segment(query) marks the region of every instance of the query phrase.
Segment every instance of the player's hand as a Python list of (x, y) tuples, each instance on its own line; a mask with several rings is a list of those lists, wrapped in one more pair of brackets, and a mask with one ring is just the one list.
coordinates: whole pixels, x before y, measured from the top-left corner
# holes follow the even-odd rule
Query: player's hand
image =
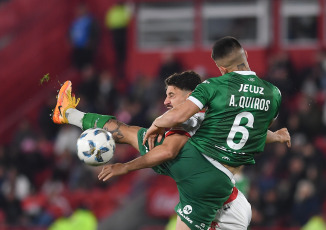
[(150, 136), (154, 136), (156, 137), (157, 135), (157, 140), (159, 143), (162, 139), (165, 131), (165, 128), (158, 127), (154, 125), (154, 122), (149, 129), (147, 131), (143, 139), (143, 144), (144, 146), (147, 140), (148, 140)]
[(287, 128), (284, 128), (280, 129), (274, 132), (278, 135), (279, 141), (281, 143), (286, 143), (288, 147), (291, 147), (291, 138)]
[(149, 150), (152, 150), (154, 148), (155, 144), (155, 140), (157, 135), (153, 135), (149, 136), (149, 137), (147, 141), (148, 143)]
[(129, 172), (125, 166), (125, 164), (117, 163), (115, 164), (109, 164), (103, 167), (101, 171), (98, 176), (98, 179), (101, 180), (106, 181), (115, 176), (118, 176), (127, 174)]

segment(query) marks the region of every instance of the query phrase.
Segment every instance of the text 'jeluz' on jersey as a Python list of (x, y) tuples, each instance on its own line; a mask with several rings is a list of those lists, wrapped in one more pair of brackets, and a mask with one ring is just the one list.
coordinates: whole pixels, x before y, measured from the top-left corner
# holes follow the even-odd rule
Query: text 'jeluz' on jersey
[(252, 93), (264, 95), (264, 88), (262, 87), (257, 86), (253, 85), (245, 84), (241, 84), (240, 87), (239, 92), (250, 92)]
[[(253, 97), (240, 96), (236, 104), (236, 100), (235, 95), (231, 95), (230, 99), (229, 106), (236, 107), (244, 108), (248, 108), (267, 111), (269, 110), (270, 100), (269, 100)], [(263, 95), (264, 95), (264, 88), (262, 87), (252, 85), (248, 84), (241, 84), (240, 87), (239, 92), (249, 92), (254, 94)]]

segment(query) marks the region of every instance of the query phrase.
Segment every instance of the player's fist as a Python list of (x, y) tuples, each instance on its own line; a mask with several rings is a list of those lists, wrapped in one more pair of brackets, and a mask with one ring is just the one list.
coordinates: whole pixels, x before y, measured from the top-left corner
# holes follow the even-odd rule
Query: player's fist
[(291, 147), (291, 138), (287, 128), (283, 128), (281, 129), (280, 129), (276, 131), (275, 132), (275, 133), (278, 137), (278, 141), (281, 143), (286, 143), (288, 147)]

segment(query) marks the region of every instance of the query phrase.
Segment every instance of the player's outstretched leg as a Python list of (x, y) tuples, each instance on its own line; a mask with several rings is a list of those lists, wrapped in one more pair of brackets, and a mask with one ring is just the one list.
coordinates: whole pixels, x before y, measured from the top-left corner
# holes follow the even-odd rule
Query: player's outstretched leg
[(68, 119), (66, 117), (66, 110), (70, 108), (75, 108), (78, 104), (80, 99), (79, 98), (76, 100), (75, 96), (71, 94), (72, 89), (72, 85), (71, 81), (66, 81), (62, 86), (57, 96), (57, 103), (53, 113), (52, 119), (54, 123), (59, 124), (66, 124), (68, 123)]
[(57, 96), (57, 102), (52, 118), (53, 122), (57, 124), (70, 124), (78, 127), (84, 130), (95, 127), (102, 128), (112, 133), (113, 137), (117, 143), (126, 143), (131, 145), (138, 149), (138, 138), (137, 134), (140, 127), (134, 126), (129, 126), (117, 120), (114, 116), (97, 114), (93, 113), (85, 113), (76, 109), (76, 107), (80, 101), (79, 97), (76, 101), (75, 95), (72, 94), (72, 85), (71, 81), (66, 81), (62, 86)]

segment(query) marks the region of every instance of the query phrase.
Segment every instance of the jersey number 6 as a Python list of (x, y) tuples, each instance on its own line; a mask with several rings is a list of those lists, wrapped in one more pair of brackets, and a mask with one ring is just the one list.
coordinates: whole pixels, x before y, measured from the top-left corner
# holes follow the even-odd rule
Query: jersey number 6
[[(249, 137), (249, 132), (246, 127), (248, 127), (253, 128), (254, 118), (254, 116), (249, 112), (241, 112), (243, 113), (239, 113), (235, 118), (234, 122), (232, 126), (229, 134), (227, 138), (227, 144), (231, 149), (238, 150), (242, 148), (246, 143)], [(239, 143), (235, 143), (234, 140), (236, 133), (241, 133), (242, 135), (242, 137)], [(248, 122), (244, 126), (240, 126), (240, 123), (242, 118), (247, 118)]]

